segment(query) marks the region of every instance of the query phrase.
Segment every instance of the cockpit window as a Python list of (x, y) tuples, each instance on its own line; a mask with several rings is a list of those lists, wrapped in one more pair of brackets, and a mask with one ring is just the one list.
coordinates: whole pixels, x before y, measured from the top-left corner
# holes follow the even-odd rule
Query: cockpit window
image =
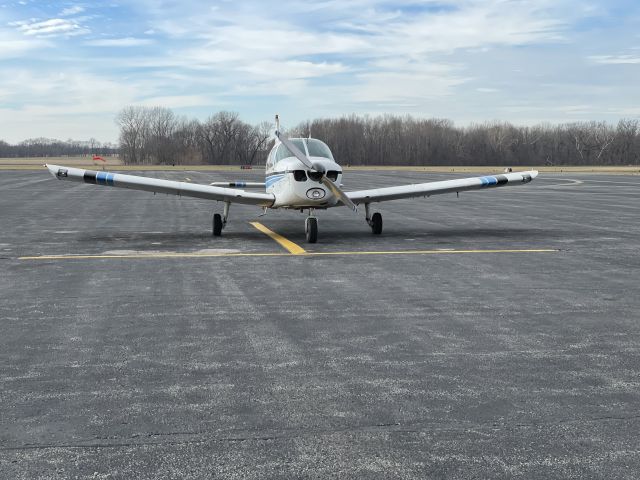
[(316, 139), (308, 139), (306, 140), (309, 153), (309, 156), (321, 157), (331, 159), (329, 160), (334, 160), (331, 152), (327, 145), (321, 141)]
[[(284, 144), (280, 144), (277, 151), (276, 156), (276, 162), (290, 157), (295, 157), (295, 155), (291, 152), (289, 150)], [(290, 141), (304, 154), (306, 153), (304, 143), (302, 139), (291, 139)]]

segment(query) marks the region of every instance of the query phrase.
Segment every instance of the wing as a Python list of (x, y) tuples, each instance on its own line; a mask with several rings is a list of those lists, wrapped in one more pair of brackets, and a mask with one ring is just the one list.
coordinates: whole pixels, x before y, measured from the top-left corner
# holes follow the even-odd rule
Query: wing
[(115, 173), (101, 172), (47, 164), (45, 165), (53, 176), (61, 180), (65, 180), (152, 192), (183, 196), (268, 207), (273, 204), (274, 198), (273, 194), (259, 193), (250, 193), (240, 189), (230, 188), (224, 188), (213, 186), (130, 175)]
[(433, 195), (508, 186), (520, 185), (528, 183), (538, 175), (538, 171), (525, 171), (498, 175), (459, 179), (440, 181), (425, 183), (346, 192), (347, 196), (356, 204), (385, 201), (406, 198), (419, 197), (425, 197)]

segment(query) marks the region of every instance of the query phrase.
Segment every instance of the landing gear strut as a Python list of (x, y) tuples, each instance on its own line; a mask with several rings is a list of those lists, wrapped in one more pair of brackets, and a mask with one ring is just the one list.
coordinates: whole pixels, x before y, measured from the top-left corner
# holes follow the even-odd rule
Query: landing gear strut
[(224, 202), (223, 216), (217, 213), (213, 215), (212, 228), (212, 236), (221, 236), (222, 231), (226, 225), (229, 212), (229, 208), (230, 204), (229, 202)]
[(309, 215), (305, 221), (305, 229), (306, 239), (308, 243), (316, 243), (318, 234), (317, 218), (313, 216), (313, 212), (310, 208)]
[(380, 213), (376, 211), (371, 217), (370, 212), (370, 204), (365, 202), (365, 212), (366, 220), (368, 224), (372, 229), (372, 233), (377, 235), (381, 234), (383, 225), (382, 221), (382, 217)]

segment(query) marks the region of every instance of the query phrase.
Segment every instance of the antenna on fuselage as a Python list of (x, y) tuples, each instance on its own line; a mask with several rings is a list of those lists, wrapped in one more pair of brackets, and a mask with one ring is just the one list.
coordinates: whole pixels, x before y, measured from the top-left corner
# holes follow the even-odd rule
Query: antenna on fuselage
[(279, 116), (277, 113), (275, 116), (275, 123), (276, 131), (280, 132), (280, 121)]

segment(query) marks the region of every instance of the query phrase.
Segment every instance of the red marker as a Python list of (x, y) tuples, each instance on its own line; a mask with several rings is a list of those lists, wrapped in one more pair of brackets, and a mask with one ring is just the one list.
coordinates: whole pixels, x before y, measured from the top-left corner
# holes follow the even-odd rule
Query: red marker
[(94, 162), (95, 160), (99, 160), (105, 162), (106, 162), (101, 156), (95, 155), (93, 157)]

